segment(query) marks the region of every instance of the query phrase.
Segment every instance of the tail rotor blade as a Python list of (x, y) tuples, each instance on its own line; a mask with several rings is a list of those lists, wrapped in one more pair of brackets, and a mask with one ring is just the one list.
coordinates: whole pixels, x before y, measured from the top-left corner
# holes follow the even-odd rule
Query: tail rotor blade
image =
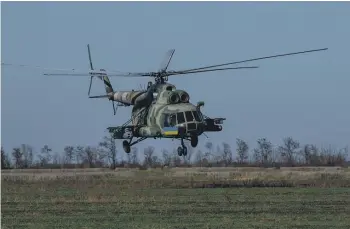
[(88, 94), (89, 97), (90, 95), (90, 93), (92, 84), (92, 80), (93, 76), (91, 76), (90, 79), (90, 84)]
[(113, 109), (114, 115), (116, 115), (116, 111), (114, 101), (112, 101)]
[(92, 63), (91, 55), (90, 48), (89, 44), (87, 45), (88, 51), (89, 61), (90, 65), (90, 69), (93, 70), (94, 70)]

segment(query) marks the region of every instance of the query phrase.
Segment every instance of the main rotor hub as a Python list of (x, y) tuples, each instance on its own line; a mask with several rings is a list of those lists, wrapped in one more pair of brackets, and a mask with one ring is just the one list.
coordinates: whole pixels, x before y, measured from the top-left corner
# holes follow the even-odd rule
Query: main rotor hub
[(158, 84), (162, 84), (168, 81), (168, 76), (166, 71), (160, 71), (162, 72), (157, 72), (155, 75), (155, 82)]

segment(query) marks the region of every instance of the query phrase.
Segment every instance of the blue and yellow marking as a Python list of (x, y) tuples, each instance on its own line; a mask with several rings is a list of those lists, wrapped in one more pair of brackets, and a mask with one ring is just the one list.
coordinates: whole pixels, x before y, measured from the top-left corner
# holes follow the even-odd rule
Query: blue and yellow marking
[(178, 135), (178, 128), (176, 127), (164, 127), (163, 130), (163, 135), (168, 136), (172, 136), (176, 135), (174, 136)]

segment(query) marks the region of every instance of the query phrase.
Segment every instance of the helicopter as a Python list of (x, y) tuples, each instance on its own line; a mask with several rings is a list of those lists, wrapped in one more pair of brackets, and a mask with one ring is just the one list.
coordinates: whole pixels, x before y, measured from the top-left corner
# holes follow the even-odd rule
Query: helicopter
[[(125, 72), (107, 72), (104, 68), (96, 71), (93, 66), (91, 57), (90, 44), (87, 45), (90, 70), (89, 72), (55, 73), (44, 73), (44, 75), (60, 75), (83, 76), (90, 76), (90, 83), (88, 93), (88, 97), (92, 99), (99, 98), (106, 98), (112, 102), (114, 114), (115, 115), (119, 106), (127, 107), (132, 105), (131, 118), (122, 125), (113, 127), (106, 128), (114, 139), (124, 140), (122, 144), (125, 152), (130, 153), (132, 146), (149, 138), (166, 138), (177, 139), (181, 141), (181, 146), (178, 147), (177, 152), (179, 156), (187, 156), (187, 148), (183, 140), (188, 140), (194, 149), (198, 144), (198, 137), (207, 132), (217, 132), (222, 131), (222, 127), (223, 121), (227, 118), (211, 118), (207, 116), (201, 111), (201, 107), (205, 105), (202, 100), (194, 104), (190, 101), (189, 92), (176, 88), (176, 86), (168, 82), (168, 77), (172, 76), (208, 72), (228, 70), (249, 69), (259, 68), (257, 66), (237, 67), (230, 67), (218, 68), (225, 66), (272, 58), (327, 50), (329, 48), (316, 49), (261, 57), (227, 63), (201, 67), (177, 71), (168, 71), (168, 68), (174, 54), (175, 49), (168, 50), (157, 72), (145, 72), (141, 73)], [(153, 77), (155, 82), (149, 81), (146, 89), (125, 91), (114, 91), (111, 83), (109, 77)], [(106, 94), (93, 96), (90, 95), (93, 77), (99, 78), (104, 83)], [(132, 141), (135, 137), (138, 140)], [(115, 109), (115, 101), (117, 104)]]

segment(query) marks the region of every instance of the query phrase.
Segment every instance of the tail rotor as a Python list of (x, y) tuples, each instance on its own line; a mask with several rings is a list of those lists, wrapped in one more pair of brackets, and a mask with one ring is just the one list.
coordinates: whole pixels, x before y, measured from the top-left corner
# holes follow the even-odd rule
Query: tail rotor
[[(94, 70), (91, 57), (90, 48), (89, 43), (87, 46), (88, 50), (88, 54), (90, 66), (90, 70), (92, 71)], [(88, 96), (90, 96), (90, 94), (92, 83), (93, 76), (94, 75), (90, 74), (91, 75), (90, 79), (90, 83), (89, 87)]]
[[(109, 98), (112, 96), (113, 96), (113, 89), (108, 77), (106, 73), (101, 74), (100, 72), (97, 76), (99, 78), (103, 81), (104, 81), (106, 92), (106, 96), (102, 96), (108, 98), (111, 100), (114, 114), (115, 116), (117, 110), (115, 107), (114, 101)], [(98, 98), (95, 96), (90, 96), (91, 88), (92, 84), (92, 80), (95, 75), (93, 66), (92, 61), (90, 47), (88, 43), (87, 45), (88, 53), (90, 68), (91, 72), (90, 73), (90, 83), (88, 93), (89, 98)], [(102, 69), (100, 69), (100, 71), (105, 71)], [(102, 97), (97, 97), (100, 98)]]

